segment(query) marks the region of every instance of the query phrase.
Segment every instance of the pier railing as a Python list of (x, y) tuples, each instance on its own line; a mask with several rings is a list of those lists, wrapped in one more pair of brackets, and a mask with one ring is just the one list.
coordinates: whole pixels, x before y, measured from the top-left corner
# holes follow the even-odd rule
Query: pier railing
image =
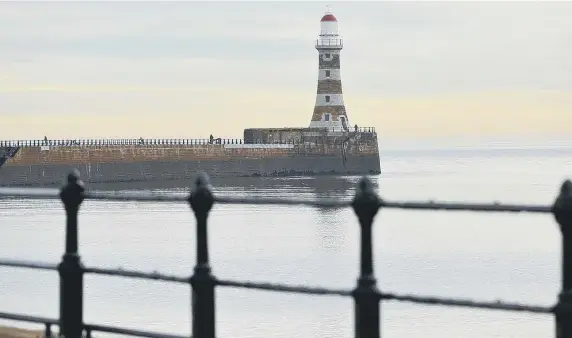
[(207, 139), (78, 139), (48, 140), (8, 140), (0, 141), (0, 147), (5, 146), (31, 147), (48, 146), (56, 147), (59, 146), (116, 146), (139, 145), (193, 145), (216, 144), (243, 144), (243, 139), (233, 139), (213, 138), (213, 140)]
[(376, 131), (375, 127), (358, 127), (356, 131), (355, 126), (354, 128), (350, 128), (350, 131), (361, 133), (376, 133)]
[[(195, 145), (218, 144), (244, 144), (244, 140), (236, 138), (223, 138), (203, 139), (149, 139), (139, 138), (123, 139), (104, 138), (100, 139), (76, 139), (44, 140), (40, 139), (34, 140), (0, 140), (0, 147), (39, 147), (46, 146), (50, 147), (65, 146), (78, 146), (82, 147), (87, 146), (121, 146), (140, 145), (151, 146), (156, 145), (160, 146), (165, 145)], [(350, 128), (350, 133), (376, 134), (375, 127), (359, 127), (357, 128)], [(283, 144), (293, 143), (290, 141)], [(337, 130), (331, 129), (335, 132)]]
[[(67, 184), (61, 189), (36, 189), (0, 188), (0, 196), (54, 199), (61, 199), (66, 213), (66, 224), (65, 251), (60, 264), (1, 259), (0, 266), (37, 269), (57, 271), (60, 276), (60, 318), (47, 318), (0, 312), (0, 318), (12, 320), (45, 324), (45, 336), (53, 336), (52, 326), (59, 326), (59, 335), (68, 338), (91, 337), (93, 331), (108, 332), (141, 337), (183, 337), (178, 336), (85, 323), (83, 319), (83, 274), (94, 274), (163, 281), (190, 285), (192, 292), (191, 306), (192, 338), (212, 338), (216, 337), (215, 318), (215, 290), (218, 286), (315, 295), (353, 297), (355, 305), (355, 338), (377, 338), (381, 336), (380, 302), (385, 301), (397, 301), (424, 304), (536, 313), (555, 316), (555, 338), (572, 338), (572, 182), (565, 180), (553, 205), (527, 205), (418, 202), (399, 202), (382, 199), (376, 194), (370, 181), (366, 177), (359, 182), (353, 200), (349, 201), (331, 200), (318, 200), (314, 201), (255, 197), (237, 197), (215, 196), (206, 175), (200, 175), (188, 196), (134, 193), (90, 192), (79, 179), (78, 171), (68, 174)], [(402, 209), (484, 212), (541, 213), (553, 216), (562, 233), (562, 287), (555, 306), (543, 306), (495, 301), (478, 301), (466, 299), (453, 299), (419, 295), (401, 294), (378, 289), (374, 270), (372, 229), (375, 217), (380, 210), (389, 208)], [(336, 289), (229, 280), (215, 276), (210, 266), (208, 242), (208, 216), (214, 204), (241, 204), (307, 206), (325, 208), (352, 208), (359, 221), (361, 234), (360, 243), (360, 273), (354, 288)], [(191, 276), (174, 276), (162, 274), (84, 266), (78, 253), (78, 213), (82, 202), (87, 199), (121, 201), (188, 203), (196, 219), (196, 264)]]

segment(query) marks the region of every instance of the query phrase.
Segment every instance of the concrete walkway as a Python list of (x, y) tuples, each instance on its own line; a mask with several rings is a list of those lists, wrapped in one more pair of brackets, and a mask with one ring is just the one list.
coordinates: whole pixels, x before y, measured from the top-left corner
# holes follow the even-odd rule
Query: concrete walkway
[(32, 330), (20, 329), (12, 327), (0, 326), (0, 338), (42, 338), (43, 334), (43, 330)]

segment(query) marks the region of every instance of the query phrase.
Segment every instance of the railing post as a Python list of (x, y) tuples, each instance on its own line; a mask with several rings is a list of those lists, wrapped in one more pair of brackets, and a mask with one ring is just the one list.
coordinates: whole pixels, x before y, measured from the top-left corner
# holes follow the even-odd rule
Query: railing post
[(193, 189), (189, 198), (189, 202), (196, 218), (196, 263), (193, 276), (189, 279), (192, 287), (192, 336), (195, 338), (215, 338), (215, 296), (214, 292), (215, 284), (215, 278), (211, 273), (209, 262), (207, 218), (214, 203), (214, 197), (210, 186), (209, 179), (206, 173), (201, 173), (197, 178)]
[(66, 223), (65, 252), (61, 262), (58, 267), (60, 278), (60, 336), (67, 338), (81, 338), (83, 327), (83, 268), (78, 251), (78, 214), (80, 206), (83, 201), (84, 186), (82, 181), (79, 178), (79, 171), (76, 169), (67, 176), (67, 183), (62, 189), (60, 193), (60, 197), (64, 205), (66, 213)]
[(376, 280), (374, 276), (373, 267), (372, 228), (374, 218), (380, 208), (381, 200), (375, 192), (372, 183), (368, 178), (364, 177), (359, 182), (352, 204), (353, 209), (357, 216), (360, 224), (361, 232), (360, 265), (360, 275), (353, 293), (355, 305), (355, 338), (379, 338), (381, 330), (380, 325), (380, 308), (381, 294), (376, 285)]
[(559, 225), (562, 236), (562, 282), (561, 291), (558, 298), (558, 302), (555, 309), (556, 325), (556, 338), (572, 338), (572, 182), (567, 180), (562, 184), (560, 192), (553, 206), (553, 211), (555, 218)]

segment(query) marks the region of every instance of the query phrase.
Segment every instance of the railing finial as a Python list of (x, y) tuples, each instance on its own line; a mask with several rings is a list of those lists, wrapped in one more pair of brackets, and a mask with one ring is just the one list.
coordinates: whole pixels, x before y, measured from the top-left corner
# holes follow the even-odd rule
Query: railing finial
[(352, 207), (358, 218), (362, 227), (366, 226), (371, 228), (373, 220), (381, 205), (381, 200), (375, 191), (374, 186), (370, 179), (366, 177), (362, 177), (358, 183), (353, 201), (352, 202)]
[(559, 194), (555, 201), (553, 206), (553, 210), (554, 216), (559, 225), (563, 235), (568, 232), (572, 238), (572, 182), (569, 180), (565, 180), (561, 185)]
[(189, 201), (191, 207), (194, 212), (198, 222), (199, 222), (199, 218), (204, 218), (205, 222), (212, 207), (214, 203), (214, 198), (212, 193), (212, 189), (208, 175), (204, 172), (200, 172), (195, 180), (195, 182), (190, 194)]
[(66, 184), (61, 188), (60, 197), (64, 205), (66, 212), (66, 253), (76, 253), (78, 245), (77, 243), (78, 221), (78, 215), (79, 209), (84, 199), (84, 193), (85, 189), (84, 184), (80, 179), (80, 173), (78, 169), (73, 169), (67, 176)]
[(365, 194), (363, 193), (371, 194), (375, 194), (373, 183), (371, 181), (368, 177), (362, 177), (358, 182), (357, 190), (356, 191), (356, 195)]
[[(74, 168), (67, 176), (67, 183), (70, 184), (75, 184), (76, 182), (80, 181), (80, 173), (78, 169), (76, 168)], [(83, 183), (82, 184), (83, 186)]]
[(572, 181), (568, 180), (565, 180), (561, 186), (560, 191), (560, 195), (563, 195), (568, 196), (572, 195)]
[(195, 189), (201, 188), (205, 188), (209, 186), (210, 184), (210, 180), (208, 174), (205, 173), (207, 172), (200, 172), (195, 180)]

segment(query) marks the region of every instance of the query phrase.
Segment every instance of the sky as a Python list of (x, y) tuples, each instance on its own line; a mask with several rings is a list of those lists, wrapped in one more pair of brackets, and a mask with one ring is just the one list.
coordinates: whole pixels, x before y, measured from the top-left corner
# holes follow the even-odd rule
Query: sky
[[(314, 41), (319, 33), (319, 22), (328, 2), (216, 2), (0, 2), (0, 118), (4, 127), (0, 139), (117, 137), (199, 138), (213, 134), (218, 137), (240, 137), (245, 127), (305, 127), (309, 125), (315, 99), (318, 71)], [(411, 138), (486, 137), (493, 135), (513, 135), (528, 137), (561, 135), (572, 137), (572, 19), (572, 2), (331, 2), (331, 9), (338, 18), (345, 45), (340, 59), (345, 102), (351, 124), (375, 127), (381, 137)]]

